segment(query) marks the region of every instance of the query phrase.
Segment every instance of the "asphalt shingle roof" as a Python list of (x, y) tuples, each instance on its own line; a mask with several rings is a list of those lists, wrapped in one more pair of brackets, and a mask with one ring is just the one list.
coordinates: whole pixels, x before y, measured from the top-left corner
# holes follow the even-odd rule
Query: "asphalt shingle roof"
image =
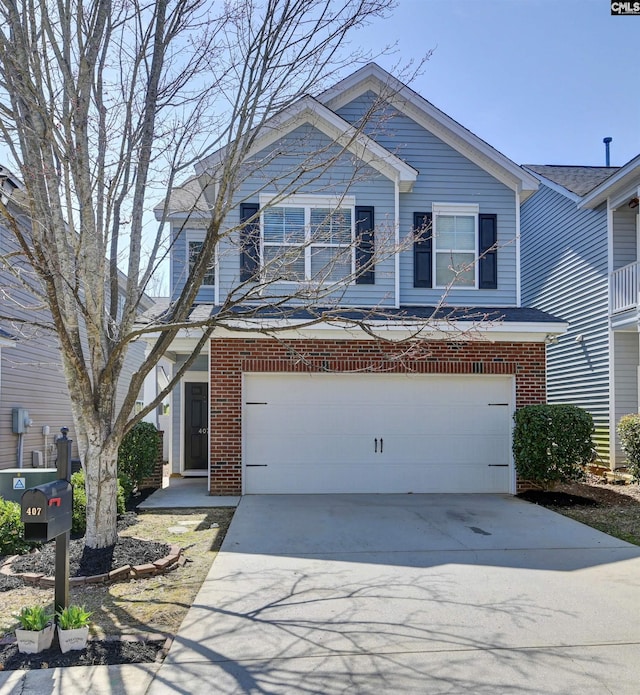
[(583, 196), (619, 170), (619, 167), (574, 166), (554, 165), (524, 165), (524, 167), (540, 175), (565, 188), (576, 195)]

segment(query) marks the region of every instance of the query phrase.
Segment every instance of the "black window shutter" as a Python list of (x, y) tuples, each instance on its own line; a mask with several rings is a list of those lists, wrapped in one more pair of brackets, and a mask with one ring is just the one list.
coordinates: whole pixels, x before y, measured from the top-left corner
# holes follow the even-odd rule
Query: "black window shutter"
[(414, 212), (413, 219), (414, 241), (413, 247), (414, 257), (414, 287), (427, 288), (432, 288), (432, 213)]
[(356, 224), (356, 284), (375, 284), (375, 267), (373, 262), (375, 249), (374, 236), (374, 206), (355, 206)]
[(497, 214), (479, 214), (479, 251), (480, 255), (479, 264), (479, 289), (497, 289), (498, 284), (497, 271)]
[[(240, 264), (240, 278), (242, 282), (249, 281), (253, 279), (257, 274), (259, 269), (260, 255), (260, 226), (259, 219), (257, 218), (252, 222), (247, 224), (241, 229), (240, 236), (241, 247)], [(243, 203), (240, 207), (240, 223), (245, 222), (258, 213), (259, 205), (254, 203)]]

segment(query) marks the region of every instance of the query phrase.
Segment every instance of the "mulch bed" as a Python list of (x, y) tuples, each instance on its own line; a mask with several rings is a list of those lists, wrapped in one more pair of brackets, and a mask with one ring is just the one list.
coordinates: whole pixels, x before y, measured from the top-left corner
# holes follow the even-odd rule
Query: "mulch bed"
[(163, 638), (144, 641), (96, 640), (90, 640), (85, 650), (74, 650), (64, 654), (58, 649), (53, 647), (37, 654), (24, 654), (19, 652), (16, 643), (0, 645), (0, 670), (26, 670), (63, 667), (141, 663), (150, 663), (163, 659), (167, 640)]
[[(167, 555), (170, 549), (168, 544), (127, 537), (120, 537), (115, 545), (108, 548), (98, 549), (90, 549), (85, 547), (83, 539), (71, 540), (69, 547), (69, 555), (70, 577), (79, 577), (103, 574), (119, 568), (125, 565), (141, 565), (153, 562)], [(12, 565), (13, 572), (22, 573), (38, 573), (46, 575), (53, 575), (55, 571), (55, 542), (51, 542), (44, 545), (40, 551), (21, 556), (15, 559)]]
[(552, 490), (548, 491), (538, 490), (529, 490), (516, 496), (521, 499), (543, 506), (572, 507), (578, 506), (589, 507), (595, 507), (600, 505), (597, 501), (589, 497), (585, 497), (561, 491)]

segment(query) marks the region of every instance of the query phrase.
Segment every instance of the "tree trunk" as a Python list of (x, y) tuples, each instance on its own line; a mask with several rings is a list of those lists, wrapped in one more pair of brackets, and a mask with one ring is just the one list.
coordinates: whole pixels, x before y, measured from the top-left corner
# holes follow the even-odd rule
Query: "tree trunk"
[(108, 547), (116, 543), (117, 539), (117, 457), (118, 449), (111, 438), (105, 442), (100, 436), (93, 436), (89, 435), (89, 443), (85, 451), (81, 453), (85, 468), (85, 482), (87, 503), (86, 510), (87, 515), (85, 545), (90, 548), (101, 548)]

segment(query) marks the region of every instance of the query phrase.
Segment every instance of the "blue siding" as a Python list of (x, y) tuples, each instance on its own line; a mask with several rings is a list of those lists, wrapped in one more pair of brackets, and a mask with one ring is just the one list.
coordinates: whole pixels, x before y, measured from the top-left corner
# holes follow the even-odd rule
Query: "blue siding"
[[(188, 270), (187, 261), (187, 238), (190, 238), (190, 234), (200, 231), (204, 234), (205, 230), (201, 223), (195, 222), (191, 223), (181, 220), (173, 222), (172, 229), (173, 246), (171, 254), (171, 297), (174, 301), (178, 296), (184, 284)], [(198, 292), (196, 302), (206, 302), (210, 303), (214, 302), (214, 297), (215, 291), (213, 286), (202, 286)]]
[(604, 207), (593, 210), (578, 210), (575, 201), (541, 184), (541, 189), (523, 204), (521, 217), (522, 289), (522, 304), (544, 310), (570, 323), (568, 332), (547, 348), (547, 398), (549, 403), (570, 403), (584, 408), (592, 414), (596, 427), (596, 441), (601, 457), (608, 459), (609, 429), (609, 395), (607, 221)]
[[(412, 120), (393, 109), (387, 107), (366, 126), (369, 135), (420, 171), (413, 192), (400, 194), (400, 298), (396, 297), (395, 261), (393, 243), (396, 219), (394, 182), (340, 150), (330, 139), (310, 125), (301, 126), (261, 152), (247, 165), (243, 183), (236, 197), (237, 202), (258, 202), (260, 193), (273, 194), (290, 185), (295, 175), (295, 193), (311, 195), (355, 195), (356, 205), (375, 207), (376, 237), (376, 254), (385, 246), (384, 257), (376, 263), (375, 285), (351, 285), (323, 301), (329, 303), (334, 301), (349, 306), (393, 305), (396, 300), (405, 305), (435, 305), (442, 299), (442, 289), (413, 288), (413, 259), (412, 236), (413, 212), (430, 212), (434, 203), (472, 203), (478, 205), (480, 213), (496, 214), (498, 226), (498, 288), (485, 290), (452, 289), (446, 299), (447, 304), (462, 306), (516, 306), (518, 294), (516, 256), (516, 199), (513, 191)], [(238, 235), (232, 231), (219, 244), (217, 269), (220, 301), (224, 301), (238, 284), (240, 276), (240, 252)], [(172, 256), (172, 296), (176, 295), (184, 281), (186, 254), (185, 237), (176, 240)], [(338, 111), (345, 119), (355, 122), (372, 103), (373, 94), (366, 94)], [(285, 296), (292, 291), (292, 285), (268, 288), (271, 294)], [(198, 296), (198, 301), (214, 301), (213, 288), (203, 288)], [(231, 231), (240, 219), (236, 207), (225, 224)], [(319, 160), (332, 158), (337, 157), (328, 170), (320, 173)]]
[[(614, 369), (615, 391), (615, 421), (616, 425), (621, 417), (628, 414), (637, 413), (639, 408), (638, 397), (638, 367), (640, 363), (639, 344), (639, 337), (637, 331), (621, 332), (614, 333), (614, 346), (615, 362)], [(616, 460), (621, 464), (625, 460), (625, 456), (621, 449), (616, 435)]]
[(624, 206), (613, 212), (613, 271), (636, 261), (637, 255), (636, 210)]
[[(247, 177), (237, 196), (238, 201), (259, 203), (259, 193), (274, 195), (296, 176), (295, 194), (330, 196), (345, 194), (355, 196), (357, 205), (375, 206), (376, 252), (380, 253), (384, 234), (389, 234), (393, 241), (394, 221), (394, 183), (368, 166), (354, 162), (352, 155), (340, 155), (340, 149), (327, 137), (307, 124), (296, 129), (272, 146), (259, 153), (258, 166), (252, 175)], [(341, 304), (353, 306), (374, 306), (380, 304), (392, 305), (394, 301), (394, 267), (393, 248), (388, 245), (376, 265), (376, 285), (351, 285), (338, 294), (322, 299), (327, 302), (339, 300)], [(220, 302), (238, 284), (240, 275), (240, 254), (237, 234), (233, 233), (221, 241), (218, 254), (219, 264)], [(269, 287), (268, 294), (285, 295), (293, 291), (293, 285), (282, 284)], [(318, 171), (319, 160), (323, 158), (337, 158), (326, 172)], [(239, 209), (235, 208), (225, 226), (230, 229), (239, 222)], [(310, 159), (299, 153), (304, 148), (315, 156)], [(277, 150), (283, 153), (278, 156), (271, 156)], [(305, 173), (304, 169), (316, 168)]]
[[(388, 107), (378, 111), (365, 128), (370, 136), (420, 172), (413, 192), (400, 195), (400, 225), (403, 250), (400, 259), (401, 304), (430, 305), (438, 303), (443, 290), (413, 288), (413, 256), (410, 237), (414, 212), (430, 212), (432, 203), (478, 203), (480, 213), (497, 214), (498, 238), (498, 288), (494, 290), (451, 290), (445, 303), (454, 305), (515, 306), (517, 301), (516, 250), (516, 201), (514, 192), (489, 174), (406, 116)], [(339, 110), (339, 115), (354, 123), (370, 110), (377, 96), (368, 92)]]

